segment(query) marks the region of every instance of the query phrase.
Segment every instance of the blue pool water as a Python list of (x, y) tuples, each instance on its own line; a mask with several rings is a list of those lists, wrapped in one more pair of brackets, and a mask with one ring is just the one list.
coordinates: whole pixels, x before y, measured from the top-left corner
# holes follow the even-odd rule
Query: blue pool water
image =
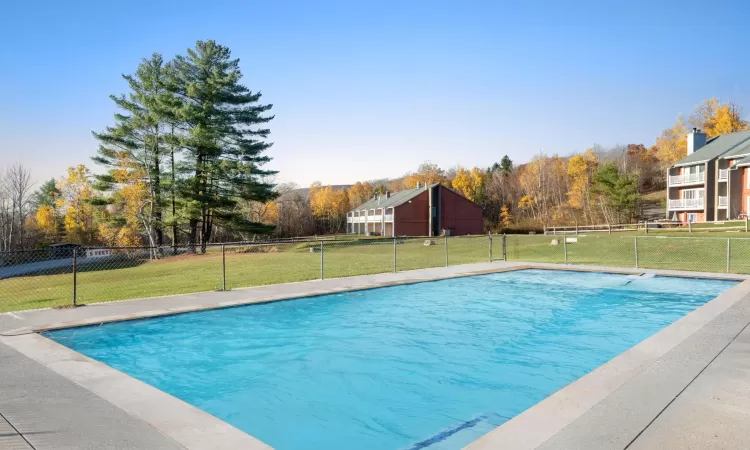
[(459, 448), (644, 339), (732, 286), (734, 282), (660, 277), (650, 278), (609, 274), (555, 271), (525, 270), (362, 291), (51, 332), (47, 336), (190, 403), (279, 449), (438, 449)]

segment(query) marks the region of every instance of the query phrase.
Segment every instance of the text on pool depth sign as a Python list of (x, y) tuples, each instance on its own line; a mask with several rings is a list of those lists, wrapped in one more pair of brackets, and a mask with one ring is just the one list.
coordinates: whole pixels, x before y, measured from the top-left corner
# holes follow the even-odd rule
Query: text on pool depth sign
[(92, 250), (86, 250), (86, 254), (87, 258), (93, 258), (110, 256), (111, 254), (111, 250), (107, 249), (94, 249)]

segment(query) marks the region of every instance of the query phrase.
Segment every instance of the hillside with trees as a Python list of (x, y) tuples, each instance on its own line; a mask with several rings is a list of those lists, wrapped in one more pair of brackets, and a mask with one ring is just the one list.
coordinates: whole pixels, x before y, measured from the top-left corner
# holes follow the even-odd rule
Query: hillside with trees
[(185, 246), (196, 252), (205, 251), (206, 243), (249, 240), (264, 236), (288, 237), (344, 232), (347, 212), (377, 195), (439, 182), (482, 206), (487, 231), (523, 231), (554, 225), (619, 223), (643, 219), (645, 206), (653, 209), (665, 187), (664, 170), (686, 155), (686, 134), (691, 127), (700, 128), (711, 136), (749, 129), (738, 105), (710, 99), (700, 104), (687, 119), (679, 115), (674, 125), (664, 130), (651, 145), (635, 143), (607, 148), (596, 145), (580, 153), (565, 156), (540, 153), (519, 164), (505, 154), (487, 166), (442, 168), (428, 160), (414, 170), (396, 178), (332, 186), (315, 183), (305, 189), (293, 184), (274, 184), (275, 172), (264, 168), (269, 161), (271, 105), (261, 102), (261, 94), (242, 85), (238, 59), (232, 59), (229, 49), (212, 41), (198, 41), (195, 47), (167, 62), (157, 53), (143, 60), (132, 75), (123, 75), (130, 92), (111, 96), (115, 112), (111, 126), (93, 134), (100, 145), (92, 159), (94, 165), (76, 164), (58, 179), (46, 181), (34, 189), (30, 170), (17, 164), (0, 173), (0, 251), (43, 247), (56, 243), (117, 246)]

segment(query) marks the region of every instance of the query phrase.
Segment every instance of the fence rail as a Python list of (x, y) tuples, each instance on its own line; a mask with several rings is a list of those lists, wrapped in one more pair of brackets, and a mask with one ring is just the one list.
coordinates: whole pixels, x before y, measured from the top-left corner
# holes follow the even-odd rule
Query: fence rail
[(685, 232), (689, 233), (698, 232), (711, 232), (720, 231), (725, 232), (750, 231), (750, 222), (747, 216), (741, 219), (718, 221), (709, 221), (696, 223), (692, 222), (668, 221), (643, 221), (635, 223), (619, 224), (579, 225), (544, 227), (544, 235), (555, 235), (593, 233), (607, 233), (609, 234), (621, 232), (642, 233), (646, 234), (663, 232), (670, 233), (678, 233)]
[(733, 237), (636, 235), (598, 233), (585, 235), (491, 235), (448, 237), (415, 237), (329, 240), (323, 239), (265, 242), (242, 242), (207, 245), (203, 254), (199, 248), (105, 247), (25, 251), (2, 254), (0, 266), (0, 312), (51, 307), (66, 307), (100, 302), (238, 288), (279, 283), (401, 271), (424, 268), (502, 260), (524, 262), (542, 262), (636, 268), (648, 268), (750, 274), (750, 238)]

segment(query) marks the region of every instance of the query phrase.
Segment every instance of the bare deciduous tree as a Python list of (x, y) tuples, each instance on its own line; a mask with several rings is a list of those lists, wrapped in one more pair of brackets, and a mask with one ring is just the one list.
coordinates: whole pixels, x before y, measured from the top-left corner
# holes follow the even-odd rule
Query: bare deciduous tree
[(7, 169), (0, 179), (0, 249), (5, 250), (20, 249), (28, 244), (25, 239), (26, 231), (26, 220), (30, 213), (30, 203), (33, 184), (31, 180), (31, 172), (21, 164), (17, 163)]

